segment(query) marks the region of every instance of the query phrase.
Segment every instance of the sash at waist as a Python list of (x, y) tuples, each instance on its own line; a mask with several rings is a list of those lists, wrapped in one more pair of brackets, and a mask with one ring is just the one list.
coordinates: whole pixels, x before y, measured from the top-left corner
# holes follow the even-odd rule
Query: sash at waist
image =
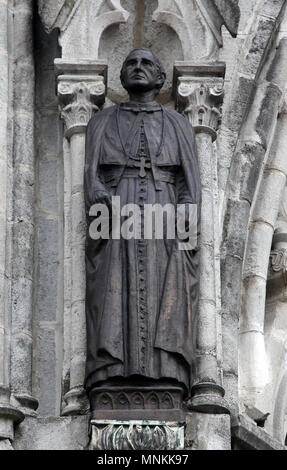
[[(104, 184), (108, 184), (113, 187), (113, 183), (117, 184), (121, 172), (120, 168), (113, 168), (111, 169), (107, 169), (101, 170), (101, 179)], [(176, 176), (176, 171), (171, 170), (167, 169), (159, 169), (157, 166), (157, 180), (160, 181), (175, 184)], [(142, 179), (139, 174), (139, 167), (126, 167), (121, 177), (122, 179), (127, 178), (135, 178)], [(145, 168), (145, 174), (144, 178), (153, 179), (152, 171), (151, 168)]]

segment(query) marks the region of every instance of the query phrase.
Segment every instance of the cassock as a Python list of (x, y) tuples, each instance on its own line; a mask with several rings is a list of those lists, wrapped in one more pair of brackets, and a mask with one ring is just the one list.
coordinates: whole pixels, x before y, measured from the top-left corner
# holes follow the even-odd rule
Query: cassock
[[(178, 239), (168, 239), (165, 226), (163, 239), (145, 239), (143, 234), (139, 239), (92, 239), (88, 230), (86, 241), (86, 297), (87, 353), (85, 387), (87, 391), (111, 379), (129, 379), (131, 386), (136, 378), (168, 382), (174, 384), (181, 384), (186, 393), (190, 388), (194, 372), (196, 321), (197, 312), (199, 251), (198, 246), (191, 250), (178, 250)], [(93, 219), (88, 213), (99, 191), (108, 192), (110, 196), (120, 196), (120, 206), (130, 203), (137, 204), (142, 212), (145, 204), (173, 204), (198, 204), (197, 232), (199, 236), (200, 190), (200, 180), (196, 152), (194, 133), (187, 119), (175, 111), (167, 109), (156, 103), (140, 105), (130, 102), (107, 108), (97, 113), (88, 123), (86, 139), (85, 184), (85, 199), (88, 227)]]

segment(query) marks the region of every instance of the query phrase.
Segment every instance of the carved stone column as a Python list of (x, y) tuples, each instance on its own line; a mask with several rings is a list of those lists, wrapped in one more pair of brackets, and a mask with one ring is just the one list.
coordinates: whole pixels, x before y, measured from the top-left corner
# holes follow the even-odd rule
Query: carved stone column
[(175, 63), (175, 75), (174, 79), (176, 106), (178, 110), (187, 116), (196, 134), (197, 147), (202, 189), (200, 281), (197, 342), (198, 354), (198, 367), (196, 380), (192, 388), (192, 397), (189, 405), (192, 410), (210, 413), (229, 413), (226, 402), (223, 398), (224, 394), (220, 378), (220, 373), (218, 365), (218, 343), (219, 339), (218, 302), (220, 289), (219, 280), (219, 245), (217, 237), (218, 214), (217, 205), (217, 171), (216, 158), (214, 154), (213, 143), (217, 136), (217, 130), (221, 120), (221, 107), (223, 99), (223, 79), (226, 67), (222, 63), (209, 65), (195, 65), (185, 62)]
[(74, 63), (56, 60), (55, 64), (58, 77), (58, 93), (61, 109), (61, 115), (65, 125), (65, 137), (69, 144), (69, 148), (65, 145), (63, 150), (69, 153), (71, 163), (66, 167), (71, 174), (65, 174), (65, 180), (69, 180), (70, 196), (70, 235), (65, 233), (65, 242), (70, 244), (70, 274), (66, 270), (65, 275), (70, 275), (71, 288), (70, 309), (70, 323), (67, 327), (70, 336), (69, 341), (70, 368), (69, 373), (69, 389), (64, 398), (66, 405), (63, 411), (64, 416), (86, 412), (87, 406), (86, 396), (83, 387), (85, 367), (86, 345), (85, 310), (85, 242), (86, 230), (83, 180), (85, 149), (85, 133), (87, 124), (92, 116), (105, 101), (105, 83), (107, 66), (100, 62), (84, 62), (78, 61)]

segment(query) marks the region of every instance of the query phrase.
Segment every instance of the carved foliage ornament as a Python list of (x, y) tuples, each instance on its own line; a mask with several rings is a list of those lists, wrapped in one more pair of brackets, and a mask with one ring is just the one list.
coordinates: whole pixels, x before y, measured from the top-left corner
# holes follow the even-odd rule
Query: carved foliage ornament
[(183, 448), (184, 436), (184, 426), (173, 426), (166, 423), (146, 422), (114, 423), (106, 424), (95, 421), (91, 421), (92, 431), (89, 449), (92, 450), (174, 450)]
[(198, 79), (189, 77), (179, 77), (179, 83), (177, 93), (178, 107), (179, 111), (186, 114), (195, 130), (195, 132), (205, 131), (210, 133), (215, 141), (216, 137), (216, 132), (221, 122), (222, 114), (221, 106), (223, 101), (224, 92), (223, 85), (223, 79), (219, 79), (216, 81), (206, 79), (199, 82)]
[(67, 77), (63, 78), (59, 77), (58, 89), (58, 93), (62, 106), (61, 116), (64, 120), (66, 129), (65, 135), (68, 139), (75, 133), (85, 132), (86, 126), (94, 112), (98, 111), (98, 104), (103, 102), (105, 94), (105, 87), (103, 77), (98, 76), (90, 79), (86, 78), (78, 78), (78, 81), (73, 81)]

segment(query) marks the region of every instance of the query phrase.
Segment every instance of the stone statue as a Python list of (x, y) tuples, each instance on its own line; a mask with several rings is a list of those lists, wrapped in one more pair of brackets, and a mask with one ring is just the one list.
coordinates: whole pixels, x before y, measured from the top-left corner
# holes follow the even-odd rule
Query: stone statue
[[(109, 410), (117, 408), (155, 408), (153, 401), (160, 399), (155, 395), (149, 395), (148, 405), (139, 403), (146, 398), (142, 393), (134, 396), (134, 404), (130, 402), (130, 395), (121, 392), (116, 405), (111, 391), (140, 390), (147, 388), (154, 391), (177, 388), (182, 390), (182, 395), (188, 396), (194, 374), (199, 252), (198, 245), (191, 250), (178, 250), (178, 239), (168, 239), (165, 224), (162, 239), (145, 239), (142, 229), (137, 239), (94, 239), (88, 232), (86, 243), (86, 271), (87, 279), (86, 302), (87, 336), (87, 357), (85, 387), (89, 395), (92, 412), (98, 409)], [(164, 83), (166, 76), (162, 65), (149, 49), (134, 49), (124, 62), (121, 72), (122, 85), (128, 92), (130, 101), (99, 111), (88, 123), (86, 143), (85, 184), (85, 198), (88, 228), (97, 214), (89, 212), (95, 203), (105, 204), (112, 212), (112, 196), (119, 196), (121, 207), (129, 203), (137, 204), (142, 215), (146, 204), (186, 204), (196, 204), (200, 215), (200, 180), (196, 154), (194, 133), (187, 119), (175, 111), (163, 107), (154, 100)], [(106, 390), (100, 404), (98, 390)], [(159, 400), (173, 400), (165, 395)]]

